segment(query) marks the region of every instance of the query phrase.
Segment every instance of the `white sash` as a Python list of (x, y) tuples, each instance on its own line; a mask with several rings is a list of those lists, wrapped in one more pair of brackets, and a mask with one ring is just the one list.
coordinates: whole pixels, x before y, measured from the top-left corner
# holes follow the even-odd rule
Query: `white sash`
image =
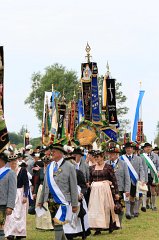
[(59, 224), (64, 224), (68, 222), (67, 215), (69, 203), (66, 201), (65, 197), (60, 189), (56, 183), (54, 179), (53, 172), (53, 170), (55, 166), (55, 162), (53, 162), (48, 166), (47, 173), (47, 178), (49, 189), (55, 202), (59, 204), (60, 205), (58, 210), (55, 216), (54, 221), (55, 222)]
[(122, 155), (121, 159), (125, 161), (128, 167), (131, 180), (134, 185), (136, 185), (139, 178), (139, 177), (136, 171), (129, 160), (126, 156), (127, 155)]
[(0, 180), (4, 178), (4, 177), (11, 169), (7, 167), (4, 167), (0, 169)]

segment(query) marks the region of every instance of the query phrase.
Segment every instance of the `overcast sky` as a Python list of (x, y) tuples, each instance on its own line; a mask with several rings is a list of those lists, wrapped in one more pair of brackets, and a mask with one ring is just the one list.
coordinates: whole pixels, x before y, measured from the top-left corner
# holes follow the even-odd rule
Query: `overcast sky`
[(91, 47), (92, 60), (98, 62), (99, 74), (105, 74), (107, 61), (109, 61), (111, 75), (123, 84), (122, 90), (127, 97), (127, 105), (130, 109), (127, 116), (131, 121), (131, 125), (133, 125), (135, 111), (139, 90), (139, 82), (142, 81), (142, 87), (145, 91), (145, 95), (143, 99), (143, 111), (144, 131), (149, 141), (153, 140), (156, 133), (156, 125), (159, 118), (159, 112), (158, 108), (159, 96), (158, 90), (159, 82), (159, 0), (119, 0), (101, 0), (97, 1), (93, 0), (82, 0), (78, 1), (74, 0), (61, 1), (47, 0), (0, 0), (0, 45), (4, 45), (5, 63), (5, 115), (7, 126), (9, 131), (19, 131), (22, 125), (27, 125), (32, 137), (39, 136), (38, 122), (34, 112), (24, 105), (24, 101), (31, 91), (31, 76), (33, 72), (43, 71), (46, 66), (51, 65), (57, 62), (66, 66), (66, 68), (76, 70), (80, 78), (80, 64), (84, 61), (86, 41), (88, 41)]

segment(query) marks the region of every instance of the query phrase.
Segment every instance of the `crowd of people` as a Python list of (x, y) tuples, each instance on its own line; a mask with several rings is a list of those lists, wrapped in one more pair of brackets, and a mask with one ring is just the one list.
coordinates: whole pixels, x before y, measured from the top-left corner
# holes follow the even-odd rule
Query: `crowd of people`
[(56, 240), (72, 240), (78, 236), (85, 240), (90, 234), (99, 235), (103, 231), (108, 231), (111, 233), (116, 230), (121, 230), (123, 217), (129, 220), (139, 217), (141, 213), (145, 214), (148, 208), (152, 211), (157, 211), (156, 202), (156, 197), (158, 193), (159, 151), (157, 147), (153, 149), (151, 144), (145, 143), (142, 147), (131, 142), (127, 142), (121, 149), (115, 142), (109, 142), (105, 150), (96, 150), (70, 146), (64, 146), (60, 143), (52, 144), (46, 147), (40, 146), (33, 150), (31, 145), (27, 145), (23, 150), (15, 151), (9, 148), (0, 153), (0, 240), (7, 238), (8, 240), (26, 238), (27, 234), (27, 214), (31, 214), (35, 215), (35, 225), (37, 230), (49, 230), (53, 231)]

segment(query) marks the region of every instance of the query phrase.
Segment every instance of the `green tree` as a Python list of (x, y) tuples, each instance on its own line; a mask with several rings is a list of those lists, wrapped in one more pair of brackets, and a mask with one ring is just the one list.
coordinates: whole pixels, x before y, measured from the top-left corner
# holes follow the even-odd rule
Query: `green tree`
[(36, 148), (38, 146), (42, 145), (41, 142), (41, 137), (36, 137), (38, 138), (33, 138), (30, 140), (30, 144), (34, 147), (32, 148)]
[(44, 97), (44, 92), (47, 91), (52, 91), (52, 83), (53, 85), (55, 90), (61, 93), (62, 96), (64, 90), (64, 93), (67, 101), (71, 100), (73, 96), (74, 90), (77, 90), (78, 86), (78, 80), (76, 71), (68, 70), (63, 66), (61, 65), (56, 63), (56, 64), (46, 67), (45, 70), (44, 74), (40, 73), (41, 72), (35, 73), (32, 76), (31, 82), (32, 80), (31, 92), (25, 101), (25, 104), (27, 104), (35, 111), (36, 115), (39, 120), (42, 120), (43, 111)]
[(26, 132), (26, 129), (23, 124), (19, 132), (18, 131), (18, 135), (23, 137), (23, 139)]
[(23, 136), (21, 136), (18, 134), (14, 132), (9, 132), (9, 137), (11, 144), (17, 144), (15, 145), (22, 144), (23, 143), (24, 145), (24, 140)]

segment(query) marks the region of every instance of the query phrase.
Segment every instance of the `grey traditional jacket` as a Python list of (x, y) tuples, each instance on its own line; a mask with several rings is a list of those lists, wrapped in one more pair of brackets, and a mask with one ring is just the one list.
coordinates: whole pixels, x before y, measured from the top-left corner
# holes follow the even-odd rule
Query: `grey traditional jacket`
[(35, 161), (34, 160), (30, 154), (26, 154), (28, 155), (26, 163), (27, 163), (27, 170), (32, 176), (33, 174), (33, 170), (32, 169), (34, 165)]
[(137, 173), (139, 177), (139, 180), (145, 182), (145, 173), (141, 157), (138, 156), (133, 154), (133, 156), (131, 160), (131, 163)]
[(14, 209), (15, 205), (16, 194), (17, 190), (17, 177), (15, 173), (11, 170), (0, 180), (0, 205), (6, 206), (6, 208), (9, 208)]
[[(118, 159), (116, 164), (115, 165), (114, 170), (117, 181), (119, 191), (122, 192), (130, 192), (131, 182), (129, 174), (128, 168), (126, 163), (120, 159)], [(106, 163), (111, 165), (113, 163), (109, 160), (107, 161), (106, 162)]]
[[(154, 164), (156, 168), (157, 172), (159, 172), (159, 159), (158, 155), (153, 152), (151, 152), (149, 158), (150, 156), (150, 158)], [(153, 172), (149, 170), (148, 169), (148, 167), (145, 162), (145, 169), (145, 170), (147, 177), (148, 178), (148, 174), (149, 172), (150, 171), (152, 177), (154, 177), (154, 173)], [(141, 156), (144, 162), (146, 161), (144, 160), (145, 159)], [(147, 179), (147, 180), (148, 183), (148, 179)]]
[(144, 170), (145, 176), (145, 181), (147, 184), (148, 180), (148, 169), (145, 161), (143, 157), (141, 156), (137, 156), (140, 157), (141, 157), (142, 162)]
[(81, 170), (83, 172), (85, 179), (86, 183), (89, 182), (89, 166), (82, 157), (80, 161), (79, 170)]
[[(55, 176), (54, 175), (54, 179), (56, 183), (65, 197), (66, 201), (68, 201), (73, 206), (78, 206), (78, 196), (77, 183), (77, 179), (76, 172), (75, 168), (70, 162), (63, 160), (62, 164), (61, 164), (59, 173)], [(43, 203), (48, 201), (50, 191), (49, 190), (48, 182), (47, 181), (47, 175), (45, 174), (43, 186), (41, 194), (39, 201), (39, 203)]]

